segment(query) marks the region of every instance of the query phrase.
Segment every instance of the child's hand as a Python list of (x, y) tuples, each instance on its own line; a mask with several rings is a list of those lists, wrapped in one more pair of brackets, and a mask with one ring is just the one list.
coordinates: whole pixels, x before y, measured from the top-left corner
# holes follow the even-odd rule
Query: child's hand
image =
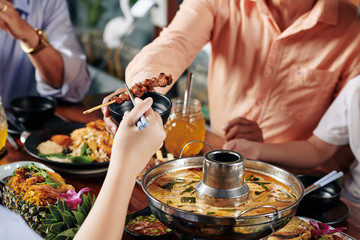
[[(155, 152), (162, 147), (166, 135), (160, 115), (152, 110), (151, 106), (153, 102), (152, 98), (148, 98), (143, 101), (138, 98), (135, 99), (136, 105), (130, 112), (126, 114), (124, 118), (121, 122), (115, 136), (113, 144), (112, 153), (110, 164), (114, 165), (114, 163), (119, 164), (123, 167), (127, 168), (135, 174), (137, 175), (146, 165)], [(148, 126), (144, 128), (140, 131), (135, 124), (140, 119), (141, 115), (145, 116), (148, 122)]]

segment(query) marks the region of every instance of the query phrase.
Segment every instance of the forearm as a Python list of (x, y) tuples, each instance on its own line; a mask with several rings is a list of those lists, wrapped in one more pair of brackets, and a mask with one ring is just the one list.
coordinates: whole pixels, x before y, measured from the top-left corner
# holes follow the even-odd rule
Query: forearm
[(45, 82), (54, 88), (61, 88), (63, 83), (64, 69), (64, 65), (63, 60), (61, 54), (52, 47), (48, 46), (33, 55), (28, 54), (31, 61), (34, 67), (38, 70), (41, 77)]
[(95, 203), (88, 216), (82, 225), (75, 237), (75, 239), (93, 240), (104, 239), (121, 239), (123, 232), (126, 216), (127, 208), (133, 189), (135, 182), (135, 176), (129, 176), (128, 171), (109, 172), (105, 180), (100, 193)]
[(311, 168), (316, 167), (327, 160), (334, 152), (330, 146), (329, 151), (322, 150), (316, 145), (311, 142), (307, 141), (295, 141), (293, 142), (289, 142), (277, 144), (264, 144), (256, 142), (255, 144), (259, 150), (259, 155), (258, 159), (268, 162), (280, 165), (284, 167), (297, 168)]

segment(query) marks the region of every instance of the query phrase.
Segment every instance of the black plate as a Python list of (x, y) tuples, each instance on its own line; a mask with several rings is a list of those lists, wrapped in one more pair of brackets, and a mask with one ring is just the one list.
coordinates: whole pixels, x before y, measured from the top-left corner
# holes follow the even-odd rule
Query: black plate
[[(167, 239), (169, 236), (170, 235), (174, 233), (174, 231), (169, 232), (162, 235), (156, 236), (150, 236), (141, 234), (137, 234), (132, 232), (125, 228), (124, 227), (125, 232), (135, 239), (142, 239), (146, 240), (155, 239), (153, 240)], [(147, 206), (147, 207), (139, 211), (133, 213), (127, 214), (125, 225), (126, 226), (130, 220), (137, 217), (142, 215), (145, 216), (152, 214), (152, 213), (149, 206)]]
[(334, 207), (324, 212), (320, 213), (311, 213), (307, 212), (297, 211), (296, 215), (311, 218), (330, 225), (339, 223), (347, 219), (350, 215), (350, 209), (346, 203), (340, 200)]
[(52, 135), (59, 134), (64, 134), (69, 135), (72, 131), (76, 129), (85, 127), (85, 124), (79, 123), (67, 123), (60, 125), (55, 127), (55, 126), (43, 129), (36, 132), (31, 133), (24, 143), (24, 147), (27, 152), (34, 157), (40, 160), (46, 164), (49, 165), (55, 169), (60, 171), (74, 173), (81, 173), (82, 170), (84, 174), (90, 173), (88, 174), (97, 173), (100, 171), (93, 171), (96, 170), (104, 171), (108, 168), (109, 162), (97, 163), (84, 164), (74, 163), (65, 163), (53, 161), (38, 156), (39, 152), (37, 148), (39, 144), (50, 139)]

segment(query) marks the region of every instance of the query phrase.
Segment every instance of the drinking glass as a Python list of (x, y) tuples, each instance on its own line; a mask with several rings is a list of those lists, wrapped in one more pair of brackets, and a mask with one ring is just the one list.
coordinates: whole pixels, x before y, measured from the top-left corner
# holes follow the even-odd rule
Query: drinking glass
[(2, 104), (1, 97), (0, 98), (0, 156), (2, 156), (6, 151), (5, 145), (7, 137), (8, 132), (7, 134), (8, 127), (5, 112)]
[[(175, 157), (179, 157), (182, 149), (185, 145), (191, 141), (197, 140), (204, 141), (205, 139), (205, 120), (203, 115), (201, 111), (201, 102), (197, 99), (190, 99), (188, 105), (184, 107), (184, 99), (179, 97), (172, 99), (172, 109), (169, 118), (164, 126), (166, 133), (166, 137), (164, 143), (165, 148), (168, 152), (173, 154)], [(182, 157), (196, 156), (201, 150), (204, 144), (196, 142), (189, 144), (184, 148)]]

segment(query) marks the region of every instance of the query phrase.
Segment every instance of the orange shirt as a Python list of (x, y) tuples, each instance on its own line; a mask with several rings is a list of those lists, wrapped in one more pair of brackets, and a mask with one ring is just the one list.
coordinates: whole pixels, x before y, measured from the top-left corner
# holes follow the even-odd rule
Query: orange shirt
[(208, 87), (211, 129), (220, 135), (224, 135), (221, 128), (227, 121), (240, 116), (256, 121), (262, 129), (266, 142), (280, 142), (299, 139), (305, 139), (311, 135), (319, 120), (330, 104), (338, 90), (342, 88), (346, 81), (360, 73), (360, 24), (356, 17), (357, 11), (356, 7), (346, 0), (318, 0), (311, 11), (303, 15), (284, 31), (280, 31), (264, 0), (234, 0), (230, 1), (208, 0), (185, 0), (171, 24), (162, 31), (161, 35), (139, 53), (128, 66), (126, 70), (126, 78), (130, 85), (135, 82), (142, 81), (144, 76), (156, 76), (159, 72), (171, 73), (176, 80), (190, 64), (204, 44), (211, 42), (212, 52), (209, 64)]

